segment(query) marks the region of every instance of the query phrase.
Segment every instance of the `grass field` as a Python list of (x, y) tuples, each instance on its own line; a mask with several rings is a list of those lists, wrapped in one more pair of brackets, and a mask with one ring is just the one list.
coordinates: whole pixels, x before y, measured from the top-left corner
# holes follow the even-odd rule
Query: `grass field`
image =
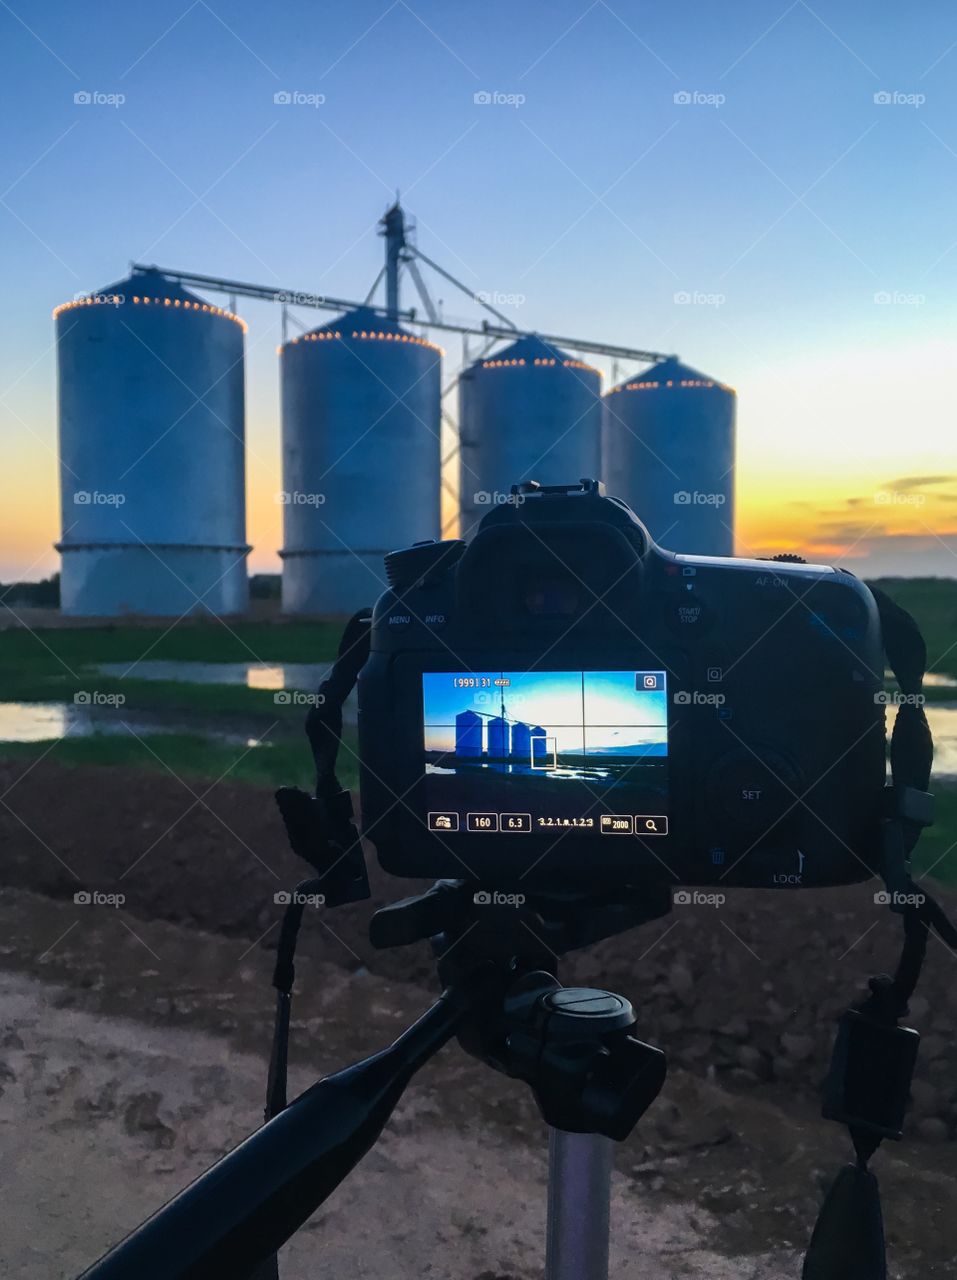
[[(901, 606), (913, 615), (921, 629), (927, 646), (929, 671), (957, 678), (957, 580), (931, 578), (927, 579), (879, 579), (870, 584), (881, 588)], [(935, 695), (942, 691), (934, 690)]]

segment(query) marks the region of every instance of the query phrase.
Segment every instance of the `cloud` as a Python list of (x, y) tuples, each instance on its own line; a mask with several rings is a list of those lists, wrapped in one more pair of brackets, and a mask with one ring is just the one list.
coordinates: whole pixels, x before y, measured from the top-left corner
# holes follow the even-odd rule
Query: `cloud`
[(848, 521), (835, 520), (831, 522), (822, 522), (817, 525), (811, 540), (814, 544), (822, 542), (832, 543), (836, 541), (852, 542), (863, 539), (871, 541), (888, 536), (886, 527), (868, 523), (856, 523)]
[(908, 476), (886, 482), (884, 488), (893, 492), (908, 492), (930, 486), (948, 483), (957, 479), (957, 475)]

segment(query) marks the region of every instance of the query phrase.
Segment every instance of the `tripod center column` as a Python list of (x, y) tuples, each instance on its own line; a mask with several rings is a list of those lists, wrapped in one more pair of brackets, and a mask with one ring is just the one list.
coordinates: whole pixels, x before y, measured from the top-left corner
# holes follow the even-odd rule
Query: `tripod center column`
[(595, 1134), (575, 1133), (549, 1128), (549, 1172), (546, 1264), (546, 1280), (608, 1280), (610, 1186), (615, 1146), (611, 1139)]

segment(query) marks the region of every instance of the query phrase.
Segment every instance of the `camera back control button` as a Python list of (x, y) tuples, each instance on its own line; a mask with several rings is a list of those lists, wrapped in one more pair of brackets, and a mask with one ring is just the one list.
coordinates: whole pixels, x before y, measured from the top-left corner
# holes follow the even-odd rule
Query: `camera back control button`
[(737, 825), (750, 831), (763, 831), (771, 828), (786, 814), (791, 815), (800, 808), (799, 799), (803, 789), (799, 773), (788, 761), (772, 750), (759, 746), (753, 749), (740, 748), (716, 764), (708, 777), (707, 788), (709, 799), (721, 808)]
[(655, 603), (655, 607), (663, 616), (669, 628), (676, 633), (688, 634), (699, 633), (707, 629), (711, 621), (711, 612), (701, 599), (691, 592), (662, 595)]
[(407, 628), (411, 623), (411, 615), (406, 613), (396, 613), (388, 615), (387, 622), (390, 630), (398, 630)]

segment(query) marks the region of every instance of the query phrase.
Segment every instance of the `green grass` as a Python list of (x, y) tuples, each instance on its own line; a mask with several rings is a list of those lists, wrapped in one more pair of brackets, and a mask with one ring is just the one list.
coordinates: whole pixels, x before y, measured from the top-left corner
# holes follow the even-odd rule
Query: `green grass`
[[(93, 690), (105, 694), (123, 693), (126, 708), (191, 712), (210, 715), (248, 713), (269, 715), (277, 710), (272, 691), (248, 689), (241, 685), (207, 685), (176, 681), (150, 681), (136, 678), (135, 667), (129, 678), (103, 676), (93, 669), (100, 663), (150, 661), (321, 663), (334, 658), (343, 624), (323, 621), (286, 623), (230, 623), (229, 628), (215, 622), (181, 623), (171, 628), (116, 625), (91, 628), (6, 629), (0, 632), (0, 701), (73, 701), (76, 692)], [(301, 719), (302, 709), (292, 709)]]
[(934, 825), (923, 832), (913, 858), (913, 868), (915, 876), (927, 871), (931, 877), (952, 887), (957, 887), (957, 785), (948, 785), (932, 779), (931, 788), (935, 796), (936, 821)]
[(38, 629), (10, 628), (0, 631), (0, 665), (46, 669), (61, 665), (59, 660), (74, 668), (95, 663), (134, 661), (144, 657), (150, 660), (182, 660), (216, 662), (240, 662), (249, 661), (305, 663), (323, 661), (334, 656), (344, 623), (317, 620), (305, 622), (180, 622), (171, 626), (131, 626), (120, 623), (93, 627), (71, 627)]
[(62, 701), (73, 704), (75, 693), (94, 691), (102, 695), (122, 694), (126, 701), (119, 706), (132, 710), (185, 712), (212, 717), (246, 714), (275, 717), (293, 723), (301, 723), (305, 715), (305, 706), (290, 707), (276, 704), (274, 691), (247, 688), (241, 685), (200, 684), (188, 682), (140, 680), (107, 677), (91, 671), (79, 672), (77, 676), (7, 672), (0, 668), (0, 700), (15, 702)]
[[(871, 585), (878, 586), (915, 617), (926, 642), (928, 653), (928, 670), (957, 678), (957, 581), (933, 578), (923, 579), (888, 579), (876, 579)], [(928, 700), (941, 700), (940, 693), (946, 698), (948, 691), (928, 691)]]
[[(315, 781), (315, 772), (308, 744), (285, 740), (249, 749), (239, 745), (217, 743), (193, 734), (101, 735), (60, 739), (51, 748), (51, 742), (0, 743), (0, 759), (31, 761), (43, 756), (46, 760), (65, 765), (127, 766), (153, 773), (174, 774), (186, 780), (214, 782), (222, 778), (271, 788), (281, 785), (297, 785), (311, 791)], [(338, 774), (341, 782), (348, 787), (357, 787), (356, 744), (354, 731), (345, 730)]]

